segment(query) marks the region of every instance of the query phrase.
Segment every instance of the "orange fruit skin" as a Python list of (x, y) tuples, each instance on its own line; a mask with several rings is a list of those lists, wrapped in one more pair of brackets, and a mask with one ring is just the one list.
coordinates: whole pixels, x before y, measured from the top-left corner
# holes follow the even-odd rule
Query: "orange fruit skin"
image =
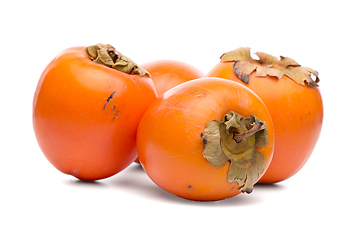
[(184, 82), (199, 78), (204, 77), (204, 73), (200, 71), (200, 70), (189, 64), (179, 61), (167, 59), (158, 60), (142, 64), (141, 67), (148, 71), (150, 73), (159, 97), (168, 90)]
[(149, 77), (127, 74), (93, 62), (85, 53), (85, 47), (74, 47), (62, 51), (46, 68), (40, 78), (34, 95), (33, 106), (33, 127), (37, 141), (42, 151), (51, 164), (60, 171), (86, 181), (92, 181), (107, 178), (123, 170), (134, 161), (137, 156), (136, 149), (136, 131), (141, 118), (147, 108), (157, 97), (154, 85)]
[[(160, 96), (167, 91), (172, 88), (182, 83), (199, 78), (204, 77), (204, 73), (195, 67), (187, 63), (175, 60), (165, 59), (157, 60), (142, 64), (141, 67), (150, 73), (152, 79), (156, 89), (158, 96)], [(136, 163), (140, 163), (139, 157), (135, 161)]]
[(224, 167), (213, 167), (203, 156), (203, 142), (201, 136), (208, 122), (215, 119), (220, 121), (227, 112), (234, 111), (245, 117), (255, 115), (267, 123), (269, 135), (269, 144), (265, 147), (257, 148), (266, 158), (265, 170), (269, 164), (273, 153), (274, 143), (272, 124), (270, 116), (262, 101), (250, 90), (242, 85), (229, 80), (214, 78), (201, 78), (184, 83), (168, 91), (154, 102), (145, 113), (139, 125), (137, 136), (137, 151), (143, 167), (148, 176), (159, 186), (169, 192), (186, 199), (201, 201), (211, 201), (220, 200), (238, 195), (240, 187), (237, 182), (229, 182), (227, 178), (229, 167), (229, 161)]
[(248, 84), (243, 83), (233, 72), (233, 62), (222, 62), (215, 65), (205, 76), (225, 78), (239, 83), (247, 87), (255, 92), (265, 104), (271, 116), (274, 125), (275, 137), (275, 149), (273, 158), (269, 167), (266, 172), (260, 180), (260, 182), (269, 183), (274, 183), (282, 181), (289, 178), (298, 172), (305, 164), (311, 155), (318, 140), (321, 131), (323, 119), (323, 104), (321, 94), (319, 88), (298, 84), (291, 79), (285, 76), (278, 80), (276, 77), (256, 77), (254, 73), (250, 75)]

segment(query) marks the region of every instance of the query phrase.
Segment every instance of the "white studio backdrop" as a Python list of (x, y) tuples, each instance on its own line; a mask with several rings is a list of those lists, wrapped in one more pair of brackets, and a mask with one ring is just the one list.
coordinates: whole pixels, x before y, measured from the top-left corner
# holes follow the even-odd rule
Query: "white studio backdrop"
[[(358, 227), (359, 203), (357, 170), (360, 158), (358, 153), (360, 132), (356, 122), (359, 116), (359, 77), (357, 73), (360, 49), (358, 4), (354, 1), (218, 1), (66, 1), (9, 1), (1, 4), (2, 13), (0, 17), (2, 54), (0, 59), (1, 73), (1, 143), (0, 169), (2, 195), (0, 199), (1, 239), (145, 239), (153, 236), (159, 239), (217, 239), (221, 238), (284, 239), (336, 238), (349, 239), (359, 239)], [(46, 65), (62, 50), (69, 47), (93, 45), (97, 43), (109, 43), (139, 64), (160, 59), (174, 59), (194, 65), (205, 73), (218, 62), (221, 54), (239, 47), (251, 47), (253, 52), (260, 51), (277, 56), (282, 55), (291, 57), (302, 65), (316, 69), (320, 74), (320, 87), (324, 104), (324, 121), (321, 136), (313, 154), (303, 169), (290, 179), (273, 185), (256, 185), (251, 195), (241, 194), (225, 201), (203, 203), (184, 200), (168, 193), (155, 185), (138, 165), (134, 164), (113, 177), (93, 183), (81, 182), (56, 170), (45, 158), (38, 146), (32, 128), (32, 101), (37, 82)]]

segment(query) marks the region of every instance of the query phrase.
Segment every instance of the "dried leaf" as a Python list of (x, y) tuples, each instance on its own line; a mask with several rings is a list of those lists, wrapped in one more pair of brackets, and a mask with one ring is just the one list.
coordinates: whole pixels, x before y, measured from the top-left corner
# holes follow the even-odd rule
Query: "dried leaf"
[(225, 53), (220, 57), (221, 61), (222, 62), (235, 61), (239, 60), (240, 61), (254, 62), (255, 60), (251, 57), (250, 52), (250, 48), (246, 47), (242, 48), (239, 48), (235, 50)]
[(236, 76), (242, 81), (246, 84), (248, 84), (250, 75), (253, 71), (255, 71), (258, 66), (249, 62), (243, 62), (238, 60), (234, 62), (233, 69), (233, 70)]
[(228, 181), (230, 182), (234, 181), (238, 182), (239, 186), (241, 186), (240, 191), (244, 193), (245, 192), (249, 194), (253, 191), (253, 186), (260, 177), (265, 167), (265, 157), (261, 153), (257, 151), (253, 151), (252, 156), (249, 161), (232, 161), (229, 169), (228, 176)]
[(125, 60), (120, 58), (120, 59), (117, 60), (114, 65), (123, 66), (124, 66), (128, 65), (128, 61)]
[[(317, 82), (315, 81), (311, 78), (311, 73), (312, 75), (314, 71), (317, 74), (317, 72), (312, 70), (308, 68), (300, 67), (291, 67), (284, 71), (286, 76), (287, 76), (296, 82), (301, 85), (303, 85), (307, 84), (311, 86), (318, 86)], [(318, 81), (318, 77), (315, 75), (317, 79)]]
[(144, 69), (140, 67), (136, 66), (136, 68), (135, 66), (132, 72), (132, 74), (139, 74), (141, 76), (147, 75), (147, 76), (151, 77), (150, 73), (148, 72)]
[(267, 67), (262, 66), (258, 66), (256, 70), (256, 76), (260, 77), (273, 76), (279, 78), (277, 79), (281, 79), (284, 75), (283, 71), (282, 71), (278, 69)]
[[(318, 86), (318, 84), (317, 84), (320, 80), (318, 76), (320, 74), (317, 71), (306, 67), (301, 67), (305, 70), (309, 72), (309, 76), (312, 81), (313, 82), (309, 82), (307, 83), (311, 86)], [(312, 74), (315, 78), (315, 82), (311, 77)]]
[(233, 112), (228, 112), (224, 117), (223, 121), (226, 127), (226, 131), (229, 136), (229, 130), (231, 127), (235, 128), (239, 128), (240, 126), (239, 124), (241, 120), (240, 117), (240, 115), (236, 114)]
[(97, 58), (99, 47), (95, 45), (91, 46), (87, 48), (86, 47), (86, 52), (89, 57), (93, 60)]
[(105, 65), (110, 67), (114, 65), (113, 59), (110, 57), (106, 49), (102, 48), (98, 50), (98, 57), (97, 57), (101, 62), (102, 63)]
[[(318, 72), (314, 70), (309, 68), (303, 67), (291, 58), (280, 56), (280, 61), (277, 57), (261, 52), (257, 52), (256, 54), (259, 58), (259, 60), (255, 60), (251, 57), (250, 52), (250, 48), (239, 48), (232, 51), (226, 53), (221, 56), (221, 62), (234, 62), (233, 69), (235, 75), (242, 81), (246, 84), (248, 84), (250, 75), (252, 72), (256, 71), (255, 76), (262, 77), (271, 76), (276, 77), (280, 79), (285, 75), (297, 83), (303, 85), (307, 84), (311, 86), (317, 87), (320, 80), (318, 76)], [(312, 74), (316, 79), (314, 80), (311, 78)]]
[(214, 120), (209, 121), (206, 126), (204, 132), (201, 136), (203, 140), (203, 155), (211, 165), (218, 167), (224, 166), (229, 161), (231, 162), (228, 174), (228, 182), (237, 181), (240, 187), (240, 191), (250, 193), (252, 192), (253, 186), (265, 169), (265, 157), (254, 148), (258, 147), (262, 147), (268, 144), (268, 135), (266, 123), (261, 121), (260, 119), (252, 115), (246, 118), (232, 111), (231, 111), (226, 114), (221, 122)]
[(266, 66), (272, 66), (278, 62), (278, 58), (266, 53), (261, 52), (257, 52), (256, 54), (259, 58), (259, 63)]
[(220, 146), (220, 139), (221, 141), (220, 132), (220, 122), (215, 120), (211, 120), (213, 121), (208, 122), (204, 131), (204, 134), (202, 135), (203, 143), (203, 156), (214, 166), (219, 167), (223, 166), (227, 163), (228, 159), (221, 149)]
[(266, 122), (260, 120), (258, 117), (254, 116), (255, 120), (255, 122), (262, 122), (263, 124), (261, 130), (256, 133), (255, 136), (255, 147), (263, 147), (267, 146), (269, 140), (268, 135), (268, 128), (266, 124)]
[(123, 55), (119, 52), (112, 46), (107, 44), (96, 44), (86, 48), (85, 51), (88, 56), (92, 61), (105, 66), (130, 74), (137, 74), (141, 76), (148, 75), (146, 76), (150, 77), (150, 75), (147, 71), (141, 68), (134, 62), (130, 59)]
[(245, 182), (247, 178), (247, 168), (250, 166), (244, 166), (244, 164), (240, 162), (236, 162), (235, 161), (231, 162), (229, 170), (227, 177), (228, 177), (228, 181), (231, 182), (235, 181), (238, 182), (239, 186), (242, 187), (245, 185)]
[(294, 67), (300, 67), (301, 65), (297, 63), (297, 62), (290, 58), (286, 57), (280, 56), (280, 59), (278, 63), (278, 66), (283, 68)]

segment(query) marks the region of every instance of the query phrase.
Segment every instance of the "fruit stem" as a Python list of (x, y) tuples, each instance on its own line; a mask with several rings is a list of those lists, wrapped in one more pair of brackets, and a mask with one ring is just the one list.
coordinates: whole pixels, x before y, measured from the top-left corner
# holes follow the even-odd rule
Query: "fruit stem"
[(259, 131), (264, 129), (264, 123), (262, 122), (254, 122), (256, 123), (250, 124), (251, 127), (252, 128), (247, 131), (242, 133), (234, 132), (234, 134), (233, 139), (238, 143), (239, 143), (247, 138), (251, 136)]

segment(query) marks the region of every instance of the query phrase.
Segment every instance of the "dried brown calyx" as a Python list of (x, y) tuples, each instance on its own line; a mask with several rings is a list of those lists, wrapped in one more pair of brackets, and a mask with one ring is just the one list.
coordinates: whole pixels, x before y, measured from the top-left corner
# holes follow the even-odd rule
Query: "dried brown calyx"
[(97, 63), (108, 67), (113, 68), (119, 71), (130, 74), (137, 74), (142, 76), (146, 75), (150, 77), (150, 74), (145, 70), (140, 67), (134, 62), (130, 59), (119, 52), (112, 46), (107, 44), (97, 44), (87, 47), (85, 50), (86, 53), (92, 61)]
[[(259, 77), (272, 76), (276, 77), (280, 79), (285, 75), (297, 83), (301, 85), (305, 85), (307, 84), (311, 86), (317, 87), (319, 80), (318, 76), (318, 72), (312, 69), (305, 67), (303, 67), (291, 58), (280, 56), (280, 59), (271, 55), (261, 52), (257, 52), (256, 55), (260, 58), (257, 60), (253, 59), (250, 54), (250, 48), (240, 48), (226, 53), (221, 56), (221, 62), (230, 62), (234, 61), (233, 69), (236, 76), (242, 81), (247, 84), (249, 81), (250, 74), (255, 71), (255, 75)], [(315, 80), (311, 79), (314, 75)]]
[(251, 193), (253, 189), (253, 186), (260, 177), (265, 168), (265, 158), (260, 152), (256, 150), (256, 147), (265, 147), (268, 143), (268, 132), (266, 124), (255, 116), (250, 116), (246, 118), (230, 110), (224, 117), (222, 121), (212, 120), (207, 123), (204, 132), (201, 136), (203, 140), (203, 155), (211, 165), (218, 167), (224, 166), (229, 161), (231, 162), (228, 174), (228, 181), (230, 182), (237, 181), (242, 192)]

